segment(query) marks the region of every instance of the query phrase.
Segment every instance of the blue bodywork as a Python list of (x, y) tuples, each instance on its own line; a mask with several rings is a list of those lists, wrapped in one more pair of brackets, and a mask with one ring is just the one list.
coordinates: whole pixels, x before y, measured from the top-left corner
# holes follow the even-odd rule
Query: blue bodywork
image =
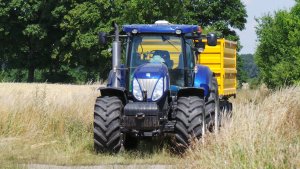
[[(196, 70), (194, 78), (194, 83), (193, 87), (198, 88), (203, 88), (204, 90), (204, 95), (207, 96), (208, 96), (210, 92), (209, 90), (211, 86), (211, 81), (213, 76), (213, 72), (209, 69), (209, 67), (201, 65), (196, 65), (197, 72)], [(181, 88), (182, 87), (171, 85), (170, 88), (171, 92), (177, 93)]]
[(213, 76), (213, 72), (209, 69), (209, 67), (202, 65), (196, 65), (196, 69), (194, 81), (194, 87), (197, 88), (201, 87), (204, 88), (205, 91), (204, 92), (205, 96), (208, 96), (210, 92), (209, 91), (211, 85), (211, 81)]
[[(168, 72), (168, 68), (164, 64), (158, 63), (147, 63), (140, 66), (136, 68), (134, 72), (129, 79), (130, 81), (128, 88), (130, 92), (132, 89), (132, 82), (134, 78), (139, 79), (155, 79), (159, 80), (162, 77), (166, 77), (167, 82), (164, 85), (164, 92), (163, 97), (166, 95), (168, 90), (169, 90), (176, 95), (176, 93), (185, 86), (178, 86), (170, 85), (170, 79)], [(185, 34), (197, 32), (198, 29), (198, 25), (183, 25), (167, 24), (163, 25), (155, 24), (136, 24), (132, 25), (123, 25), (123, 31), (131, 34), (133, 30), (136, 29), (138, 33), (146, 33), (144, 34), (150, 33), (157, 34), (155, 33), (170, 34), (176, 34), (176, 30), (181, 30), (181, 34)], [(194, 75), (194, 79), (193, 88), (200, 88), (204, 89), (204, 96), (208, 96), (210, 92), (211, 82), (213, 76), (213, 72), (206, 66), (200, 65), (196, 65), (196, 70)], [(121, 86), (122, 87), (126, 88), (125, 77), (127, 76), (125, 70), (121, 68), (121, 77), (119, 78)], [(111, 73), (109, 79), (107, 86), (110, 87), (112, 83), (111, 80), (111, 76), (114, 76), (114, 73)], [(149, 102), (152, 99), (148, 99)], [(121, 67), (124, 68), (124, 66)]]
[(181, 30), (182, 33), (192, 33), (197, 31), (198, 30), (198, 26), (196, 25), (179, 25), (169, 24), (165, 25), (149, 24), (136, 24), (132, 25), (124, 25), (123, 27), (123, 31), (129, 33), (131, 33), (135, 28), (137, 31), (137, 33), (166, 33), (175, 34), (176, 32), (176, 30)]

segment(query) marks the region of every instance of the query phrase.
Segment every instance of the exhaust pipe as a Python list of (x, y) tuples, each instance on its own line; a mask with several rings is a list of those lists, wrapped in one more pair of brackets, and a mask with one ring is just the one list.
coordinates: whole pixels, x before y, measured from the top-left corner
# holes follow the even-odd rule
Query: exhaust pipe
[(115, 74), (114, 78), (112, 82), (113, 82), (112, 86), (115, 87), (120, 87), (120, 83), (121, 75), (119, 68), (120, 68), (121, 52), (121, 43), (119, 39), (119, 29), (117, 24), (115, 23), (113, 23), (114, 28), (115, 32), (115, 38), (112, 44), (112, 63), (113, 73)]

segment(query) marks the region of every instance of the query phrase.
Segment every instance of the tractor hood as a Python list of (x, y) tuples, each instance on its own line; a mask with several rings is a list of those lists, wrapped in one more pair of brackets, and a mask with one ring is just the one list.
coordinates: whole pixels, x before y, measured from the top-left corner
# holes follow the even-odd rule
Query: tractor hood
[(168, 69), (164, 64), (160, 63), (147, 63), (142, 65), (137, 68), (136, 69), (134, 73), (134, 77), (138, 79), (160, 79), (158, 78), (165, 77), (168, 73)]
[[(164, 97), (164, 96), (169, 89), (169, 77), (168, 70), (167, 66), (161, 63), (147, 63), (142, 65), (135, 69), (133, 76), (132, 82), (133, 86), (133, 94), (135, 98), (139, 101), (157, 101)], [(142, 94), (145, 90), (147, 95)]]

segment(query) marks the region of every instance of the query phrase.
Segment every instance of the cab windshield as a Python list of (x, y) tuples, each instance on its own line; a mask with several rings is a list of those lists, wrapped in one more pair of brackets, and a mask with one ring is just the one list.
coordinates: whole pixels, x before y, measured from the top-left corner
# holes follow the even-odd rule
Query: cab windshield
[(146, 63), (155, 62), (160, 62), (166, 64), (167, 68), (169, 69), (173, 69), (184, 68), (183, 60), (182, 55), (182, 48), (181, 37), (176, 36), (162, 35), (142, 35), (140, 36), (134, 36), (133, 39), (132, 43), (130, 67), (135, 68), (142, 64)]
[(146, 63), (159, 62), (166, 65), (168, 67), (170, 78), (170, 84), (178, 86), (184, 86), (184, 62), (182, 44), (182, 37), (177, 36), (173, 35), (138, 35), (133, 37), (131, 45), (131, 49), (129, 66), (131, 71), (130, 70), (131, 76), (134, 71), (136, 67)]

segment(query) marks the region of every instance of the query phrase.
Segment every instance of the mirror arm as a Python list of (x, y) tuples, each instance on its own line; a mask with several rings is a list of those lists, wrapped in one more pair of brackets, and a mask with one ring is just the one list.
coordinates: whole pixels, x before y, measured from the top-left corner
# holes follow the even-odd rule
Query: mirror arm
[[(119, 35), (120, 38), (126, 38), (130, 36), (127, 35)], [(108, 37), (112, 38), (116, 36), (114, 35), (108, 35), (107, 37)]]

